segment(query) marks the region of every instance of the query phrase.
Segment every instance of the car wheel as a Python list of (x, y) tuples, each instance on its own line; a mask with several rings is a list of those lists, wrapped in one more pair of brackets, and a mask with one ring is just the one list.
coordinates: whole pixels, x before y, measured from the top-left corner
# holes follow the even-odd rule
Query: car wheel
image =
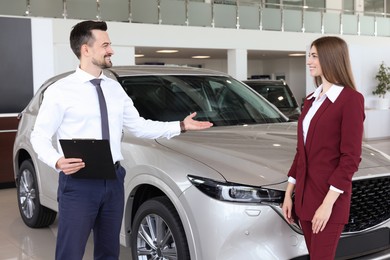
[(38, 228), (45, 227), (51, 225), (54, 221), (56, 217), (56, 212), (50, 209), (45, 207), (40, 204), (39, 195), (39, 190), (38, 188), (35, 170), (33, 164), (31, 160), (26, 160), (20, 165), (17, 181), (17, 192), (19, 211), (22, 218), (25, 224), (30, 227), (34, 228)]
[(169, 260), (173, 259), (188, 260), (190, 259), (186, 236), (180, 219), (174, 207), (167, 197), (156, 197), (143, 203), (138, 210), (134, 218), (133, 227), (133, 231), (131, 235), (131, 239), (132, 259), (137, 260), (155, 259), (158, 260)]

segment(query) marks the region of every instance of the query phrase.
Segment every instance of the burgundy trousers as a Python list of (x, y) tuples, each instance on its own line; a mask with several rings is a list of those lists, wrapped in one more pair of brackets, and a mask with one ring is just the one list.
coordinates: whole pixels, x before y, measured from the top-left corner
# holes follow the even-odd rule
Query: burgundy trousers
[(327, 223), (325, 229), (316, 234), (313, 234), (311, 221), (300, 221), (301, 226), (304, 234), (305, 240), (310, 256), (310, 260), (334, 260), (339, 239), (345, 224), (333, 223)]

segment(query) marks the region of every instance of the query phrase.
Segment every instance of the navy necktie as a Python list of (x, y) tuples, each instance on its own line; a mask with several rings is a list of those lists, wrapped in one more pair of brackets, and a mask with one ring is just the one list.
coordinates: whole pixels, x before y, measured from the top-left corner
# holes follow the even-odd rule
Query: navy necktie
[(101, 81), (101, 79), (93, 79), (89, 81), (96, 87), (96, 88), (98, 96), (100, 108), (101, 118), (101, 119), (102, 139), (106, 139), (109, 140), (109, 130), (108, 119), (107, 108), (104, 96), (100, 85)]

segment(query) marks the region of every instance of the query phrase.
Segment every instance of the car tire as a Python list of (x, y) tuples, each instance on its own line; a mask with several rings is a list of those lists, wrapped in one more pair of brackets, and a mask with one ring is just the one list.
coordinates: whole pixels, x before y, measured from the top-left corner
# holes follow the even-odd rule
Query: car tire
[[(186, 236), (181, 222), (176, 210), (173, 205), (167, 197), (156, 197), (143, 203), (138, 210), (134, 218), (133, 227), (130, 240), (131, 244), (132, 260), (151, 259), (171, 259), (190, 260), (190, 258)], [(158, 237), (162, 239), (162, 241), (157, 241)], [(162, 235), (158, 233), (162, 231)]]
[(37, 228), (46, 227), (50, 225), (54, 222), (57, 213), (50, 209), (45, 207), (40, 204), (39, 193), (35, 169), (31, 160), (26, 160), (20, 165), (17, 181), (17, 194), (19, 211), (21, 216), (23, 220), (26, 225), (32, 228)]

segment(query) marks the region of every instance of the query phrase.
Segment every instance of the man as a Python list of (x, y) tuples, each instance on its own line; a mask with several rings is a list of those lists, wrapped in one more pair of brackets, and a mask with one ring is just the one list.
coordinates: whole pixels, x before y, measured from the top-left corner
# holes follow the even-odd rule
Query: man
[[(83, 21), (74, 26), (70, 35), (70, 44), (73, 51), (80, 61), (80, 65), (74, 73), (60, 80), (47, 89), (31, 137), (31, 142), (40, 159), (59, 172), (58, 202), (59, 214), (58, 232), (56, 250), (56, 259), (75, 260), (82, 259), (88, 238), (92, 229), (94, 237), (94, 259), (118, 259), (120, 250), (119, 237), (124, 204), (124, 189), (123, 184), (125, 171), (118, 162), (123, 159), (120, 149), (122, 127), (126, 128), (136, 136), (146, 138), (173, 137), (187, 130), (199, 130), (208, 128), (213, 125), (209, 122), (202, 122), (194, 120), (195, 113), (188, 116), (181, 122), (161, 122), (146, 120), (140, 116), (133, 103), (123, 90), (119, 83), (105, 76), (101, 71), (112, 66), (111, 59), (113, 53), (105, 22)], [(116, 179), (87, 179), (73, 178), (72, 175), (85, 167), (85, 163), (79, 158), (64, 158), (61, 149), (55, 149), (52, 144), (52, 136), (57, 137), (57, 145), (59, 139), (81, 138), (86, 139), (105, 139), (109, 140), (116, 171)], [(102, 105), (98, 92), (100, 85), (105, 105)], [(102, 126), (106, 117), (109, 119), (106, 127)], [(101, 107), (106, 107), (101, 113)]]

